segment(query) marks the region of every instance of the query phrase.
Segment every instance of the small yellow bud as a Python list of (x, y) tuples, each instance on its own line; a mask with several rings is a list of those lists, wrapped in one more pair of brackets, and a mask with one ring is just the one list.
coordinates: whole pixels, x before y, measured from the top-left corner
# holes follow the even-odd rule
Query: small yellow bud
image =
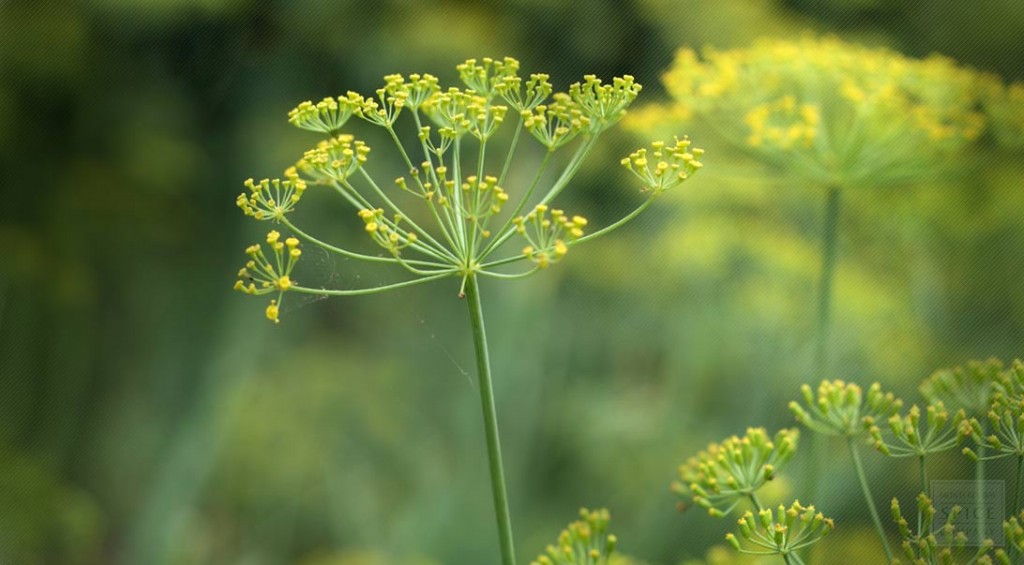
[(270, 305), (266, 309), (266, 317), (275, 323), (279, 323), (279, 308), (276, 303), (276, 301), (271, 301)]

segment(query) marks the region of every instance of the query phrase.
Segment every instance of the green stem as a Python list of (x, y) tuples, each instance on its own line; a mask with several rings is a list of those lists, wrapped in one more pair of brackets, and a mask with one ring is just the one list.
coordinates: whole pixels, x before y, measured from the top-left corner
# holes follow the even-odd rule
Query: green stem
[(1012, 514), (1015, 515), (1020, 512), (1020, 501), (1021, 481), (1024, 476), (1024, 455), (1018, 455), (1017, 460), (1016, 473), (1014, 487), (1014, 505), (1012, 510)]
[(476, 352), (480, 391), (495, 512), (497, 522), (503, 565), (515, 565), (513, 538), (510, 515), (502, 462), (495, 404), (484, 322), (477, 279), (474, 273), (467, 277), (465, 285), (467, 303), (469, 308)]
[(818, 318), (815, 355), (815, 369), (817, 379), (827, 378), (830, 370), (828, 345), (829, 339), (836, 257), (838, 219), (840, 214), (841, 196), (841, 189), (835, 185), (828, 188), (822, 237), (821, 273), (819, 281), (818, 298)]
[[(919, 455), (919, 476), (921, 492), (930, 497), (927, 480), (927, 474), (926, 470), (925, 457), (924, 455)], [(923, 529), (923, 515), (921, 509), (919, 509), (917, 519), (917, 534), (919, 538), (924, 534)]]
[(887, 562), (893, 562), (893, 555), (881, 521), (871, 494), (858, 450), (854, 442), (854, 437), (848, 437), (847, 442), (855, 467), (862, 490), (866, 501), (877, 533), (882, 543), (884, 551), (887, 557)]
[[(832, 301), (837, 251), (837, 235), (841, 201), (841, 189), (837, 186), (832, 186), (827, 189), (827, 193), (821, 243), (821, 271), (819, 280), (817, 313), (818, 313), (813, 381), (818, 381), (830, 378), (829, 353), (829, 338), (832, 309)], [(826, 438), (816, 433), (812, 438), (811, 444), (812, 456), (809, 460), (813, 462), (807, 474), (808, 489), (816, 499), (820, 494), (820, 470), (827, 468)]]
[(980, 510), (984, 507), (985, 493), (984, 483), (985, 471), (985, 465), (984, 461), (985, 453), (985, 449), (984, 445), (979, 445), (976, 451), (978, 458), (976, 462), (975, 483), (975, 499), (976, 517), (977, 540), (979, 544), (984, 540), (985, 532), (985, 523), (983, 514)]

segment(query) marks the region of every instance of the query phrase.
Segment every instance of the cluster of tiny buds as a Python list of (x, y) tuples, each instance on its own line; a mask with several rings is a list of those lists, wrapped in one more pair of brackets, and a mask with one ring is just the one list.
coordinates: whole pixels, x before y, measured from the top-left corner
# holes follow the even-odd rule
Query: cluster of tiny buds
[(546, 105), (541, 104), (531, 109), (525, 109), (520, 112), (523, 119), (523, 125), (535, 138), (552, 151), (568, 143), (578, 135), (588, 130), (592, 121), (571, 98), (567, 93), (557, 93), (550, 104)]
[(575, 83), (570, 86), (569, 95), (583, 110), (586, 114), (592, 117), (592, 130), (599, 131), (604, 129), (618, 121), (625, 113), (625, 109), (631, 104), (642, 89), (641, 85), (635, 82), (634, 77), (627, 75), (620, 77), (615, 77), (611, 85), (604, 85), (601, 80), (594, 75), (585, 75), (582, 83)]
[(266, 241), (274, 256), (272, 261), (264, 252), (261, 245), (255, 244), (248, 247), (245, 253), (251, 258), (238, 273), (234, 289), (249, 295), (263, 295), (277, 292), (278, 297), (270, 302), (266, 310), (266, 317), (275, 323), (279, 322), (279, 313), (283, 294), (293, 288), (294, 282), (291, 278), (292, 271), (301, 254), (298, 238), (290, 237), (281, 242), (281, 234), (273, 230), (268, 233)]
[(397, 255), (399, 251), (411, 245), (415, 244), (418, 239), (416, 233), (405, 231), (399, 227), (403, 217), (397, 215), (391, 220), (385, 218), (383, 209), (363, 209), (358, 212), (359, 217), (363, 219), (366, 232), (371, 236), (378, 245)]
[[(969, 422), (970, 434), (978, 445), (986, 448), (994, 453), (984, 459), (995, 459), (1012, 455), (1024, 458), (1024, 399), (1010, 398), (997, 394), (987, 414), (988, 423), (991, 434), (985, 435), (981, 423), (974, 417)], [(969, 448), (964, 448), (963, 453), (974, 460), (979, 460), (979, 455)]]
[(356, 140), (349, 134), (342, 134), (327, 140), (319, 142), (316, 148), (306, 151), (301, 160), (297, 163), (296, 168), (317, 179), (327, 179), (340, 182), (344, 182), (364, 165), (371, 150), (364, 142)]
[(315, 104), (310, 101), (303, 102), (289, 112), (288, 117), (289, 122), (302, 129), (334, 135), (338, 132), (358, 108), (362, 107), (364, 102), (362, 96), (357, 93), (349, 91), (345, 96), (340, 96), (336, 98), (328, 97)]
[(692, 142), (686, 137), (680, 139), (676, 136), (674, 144), (668, 145), (661, 141), (652, 142), (650, 155), (646, 148), (639, 149), (621, 160), (621, 164), (629, 170), (643, 182), (643, 192), (652, 191), (657, 195), (685, 181), (696, 171), (703, 167), (700, 157), (705, 153), (701, 148), (690, 148)]
[(879, 419), (887, 419), (899, 411), (903, 403), (891, 393), (882, 393), (880, 383), (872, 383), (865, 398), (859, 385), (838, 380), (822, 382), (819, 386), (816, 397), (809, 385), (802, 385), (801, 390), (807, 409), (794, 401), (789, 404), (789, 408), (799, 422), (816, 432), (825, 434), (852, 437), (868, 430)]
[[(966, 560), (962, 560), (965, 556), (953, 555), (964, 550), (968, 541), (967, 534), (957, 529), (954, 525), (962, 509), (955, 505), (945, 510), (947, 520), (937, 529), (933, 529), (934, 519), (937, 511), (929, 497), (924, 493), (920, 493), (917, 498), (917, 512), (919, 524), (916, 532), (910, 528), (908, 521), (902, 514), (898, 499), (894, 498), (891, 503), (891, 513), (902, 538), (901, 547), (910, 563), (933, 563), (950, 564), (959, 563), (992, 564), (991, 558), (986, 555), (994, 546), (992, 539), (982, 540), (972, 552), (973, 556)], [(891, 562), (897, 564), (901, 563), (897, 558)]]
[(752, 147), (768, 146), (783, 149), (790, 149), (797, 145), (808, 147), (812, 145), (817, 135), (820, 121), (820, 110), (817, 106), (808, 104), (798, 104), (793, 96), (787, 95), (773, 102), (759, 105), (750, 110), (744, 120), (751, 131), (746, 142)]
[(293, 175), (282, 182), (280, 179), (264, 179), (257, 183), (251, 178), (244, 181), (244, 186), (249, 189), (249, 193), (240, 193), (236, 200), (236, 204), (246, 215), (258, 220), (280, 220), (286, 213), (290, 212), (299, 201), (307, 187), (306, 182)]
[(758, 510), (757, 515), (748, 510), (738, 521), (740, 537), (759, 548), (755, 551), (745, 550), (737, 537), (731, 533), (726, 535), (727, 540), (733, 548), (744, 553), (763, 554), (765, 550), (777, 554), (787, 556), (818, 541), (832, 532), (835, 527), (833, 520), (825, 517), (812, 506), (804, 507), (797, 500), (788, 509), (780, 505), (774, 513), (771, 509)]
[(865, 418), (865, 423), (876, 449), (887, 456), (900, 457), (913, 455), (922, 456), (947, 450), (955, 446), (964, 438), (971, 435), (971, 429), (965, 413), (961, 408), (950, 420), (950, 415), (941, 400), (927, 406), (925, 410), (924, 428), (922, 428), (921, 411), (917, 404), (911, 407), (906, 416), (894, 415), (888, 419), (888, 428), (896, 443), (889, 441), (884, 437), (881, 429), (870, 415)]
[[(750, 428), (743, 437), (733, 436), (719, 443), (712, 443), (707, 448), (685, 462), (679, 469), (680, 481), (673, 483), (671, 487), (678, 494), (692, 500), (693, 504), (706, 508), (712, 516), (721, 517), (731, 511), (741, 498), (748, 497), (774, 478), (779, 470), (791, 459), (795, 452), (799, 435), (797, 429), (784, 429), (779, 431), (773, 439), (764, 428)], [(687, 503), (681, 503), (680, 509), (686, 509)]]
[(583, 229), (588, 223), (587, 219), (577, 215), (570, 218), (561, 209), (551, 209), (546, 205), (540, 204), (524, 217), (518, 217), (513, 220), (517, 233), (525, 237), (529, 243), (523, 250), (523, 254), (541, 268), (545, 268), (564, 257), (569, 250), (566, 240), (575, 241), (584, 235)]
[(610, 515), (606, 509), (591, 511), (583, 507), (580, 511), (580, 520), (573, 522), (559, 536), (557, 545), (549, 545), (544, 555), (539, 556), (531, 565), (607, 565), (617, 543), (616, 536), (607, 532)]

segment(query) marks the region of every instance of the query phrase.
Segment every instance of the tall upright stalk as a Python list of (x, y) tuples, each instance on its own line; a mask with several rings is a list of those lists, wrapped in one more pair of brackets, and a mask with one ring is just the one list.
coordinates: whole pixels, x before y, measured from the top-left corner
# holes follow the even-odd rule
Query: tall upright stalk
[(853, 459), (857, 475), (877, 533), (882, 543), (888, 562), (893, 562), (893, 554), (891, 549), (869, 487), (858, 450), (855, 444), (854, 438), (848, 436), (847, 441), (849, 450)]
[(515, 565), (513, 536), (501, 454), (496, 411), (484, 321), (477, 278), (475, 274), (471, 274), (466, 279), (465, 290), (472, 328), (476, 353), (480, 393), (487, 447), (492, 491), (503, 565)]
[[(829, 340), (835, 268), (836, 262), (838, 221), (841, 203), (841, 187), (833, 185), (827, 188), (827, 192), (821, 242), (821, 268), (818, 287), (817, 322), (815, 341), (815, 356), (813, 380), (821, 380), (830, 378), (829, 349)], [(827, 466), (826, 438), (816, 433), (811, 439), (812, 457), (812, 465), (807, 475), (808, 489), (816, 499), (820, 493), (820, 470)]]

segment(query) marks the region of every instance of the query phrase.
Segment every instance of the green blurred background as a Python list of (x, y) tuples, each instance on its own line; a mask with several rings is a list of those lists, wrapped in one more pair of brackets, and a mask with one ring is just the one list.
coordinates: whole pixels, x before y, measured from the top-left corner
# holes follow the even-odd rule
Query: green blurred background
[[(328, 300), (289, 299), (278, 327), (265, 322), (262, 304), (230, 291), (244, 248), (263, 233), (233, 205), (244, 178), (275, 176), (316, 140), (288, 125), (285, 112), (302, 100), (377, 88), (384, 73), (430, 72), (453, 84), (455, 64), (469, 57), (515, 55), (526, 72), (549, 72), (557, 90), (584, 74), (633, 74), (645, 87), (637, 104), (665, 100), (659, 79), (679, 46), (747, 46), (754, 38), (824, 31), (920, 57), (937, 51), (1010, 80), (1024, 80), (1024, 4), (1018, 0), (958, 1), (829, 0), (378, 2), (187, 0), (0, 1), (0, 564), (490, 564), (498, 556), (467, 317), (449, 281), (382, 295)], [(667, 487), (680, 461), (706, 444), (754, 425), (792, 426), (786, 406), (801, 384), (827, 377), (885, 384), (914, 402), (916, 383), (935, 369), (975, 358), (1020, 356), (1024, 334), (1024, 161), (984, 143), (964, 159), (965, 175), (926, 184), (849, 195), (841, 222), (831, 375), (811, 375), (821, 207), (819, 189), (781, 183), (726, 151), (708, 151), (705, 171), (631, 225), (534, 278), (483, 286), (518, 553), (525, 564), (584, 506), (609, 506), (622, 551), (652, 563), (674, 564), (703, 558), (731, 526), (695, 511), (679, 514)], [(840, 451), (818, 501), (800, 491), (800, 464), (775, 486), (778, 499), (798, 497), (836, 517), (840, 529), (826, 543), (838, 563), (879, 563), (856, 485)], [(621, 130), (604, 138), (563, 202), (601, 225), (634, 203), (635, 188), (617, 161), (643, 140)], [(377, 284), (391, 274), (307, 249), (301, 280), (340, 288)], [(307, 206), (296, 214), (331, 241), (361, 245), (360, 222), (341, 206)], [(914, 468), (870, 453), (866, 456), (880, 505), (894, 496), (913, 498)], [(932, 478), (970, 478), (950, 459)], [(376, 171), (402, 170), (382, 151), (374, 153)]]

